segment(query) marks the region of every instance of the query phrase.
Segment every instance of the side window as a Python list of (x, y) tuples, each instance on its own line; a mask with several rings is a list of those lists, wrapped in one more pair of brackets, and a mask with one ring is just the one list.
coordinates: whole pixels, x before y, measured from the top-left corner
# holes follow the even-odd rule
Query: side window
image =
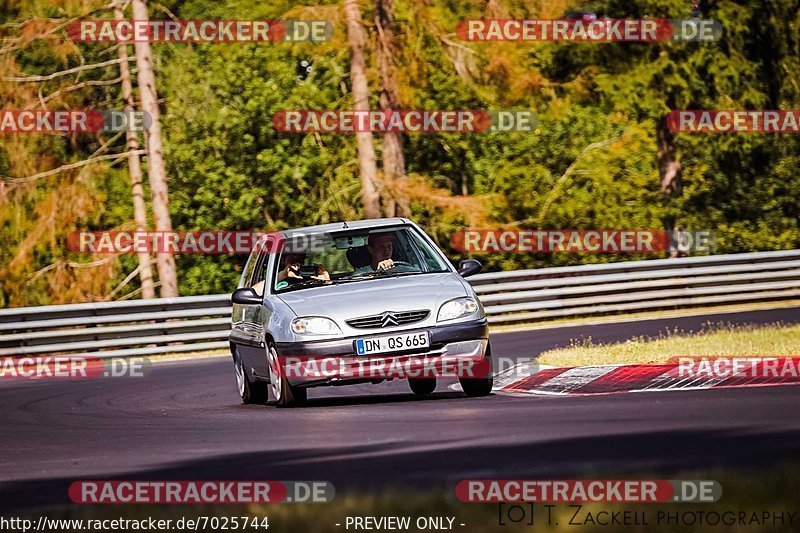
[(258, 295), (263, 296), (264, 294), (265, 282), (267, 271), (266, 273), (269, 255), (262, 250), (257, 255), (257, 260), (252, 281), (250, 285)]
[(244, 269), (241, 285), (243, 287), (248, 287), (253, 285), (251, 283), (256, 264), (258, 261), (259, 254), (254, 250), (250, 255)]
[(263, 242), (259, 242), (254, 250), (251, 254), (245, 269), (243, 280), (243, 287), (252, 287), (260, 295), (264, 295), (264, 289), (265, 269), (267, 265), (267, 260), (269, 256), (267, 252), (268, 246)]

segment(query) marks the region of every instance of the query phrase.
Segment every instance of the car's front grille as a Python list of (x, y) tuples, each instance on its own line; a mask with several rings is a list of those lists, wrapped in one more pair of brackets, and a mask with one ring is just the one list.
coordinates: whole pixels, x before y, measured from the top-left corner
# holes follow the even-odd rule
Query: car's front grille
[(369, 328), (382, 328), (412, 324), (423, 320), (429, 316), (430, 310), (417, 310), (415, 311), (408, 311), (396, 312), (388, 311), (380, 314), (350, 319), (345, 321), (349, 325), (354, 328), (368, 329)]

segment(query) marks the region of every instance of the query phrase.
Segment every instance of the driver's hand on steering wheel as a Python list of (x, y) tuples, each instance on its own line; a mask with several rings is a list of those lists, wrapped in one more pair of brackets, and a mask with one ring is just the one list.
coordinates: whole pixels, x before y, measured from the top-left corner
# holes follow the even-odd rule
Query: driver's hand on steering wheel
[(395, 262), (391, 259), (385, 259), (387, 260), (380, 261), (377, 266), (377, 271), (383, 270), (387, 270), (393, 267)]

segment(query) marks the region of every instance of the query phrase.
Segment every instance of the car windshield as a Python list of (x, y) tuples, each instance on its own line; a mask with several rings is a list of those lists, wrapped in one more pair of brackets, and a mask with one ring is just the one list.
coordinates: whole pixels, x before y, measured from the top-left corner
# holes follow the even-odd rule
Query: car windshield
[(407, 227), (398, 228), (354, 231), (344, 231), (335, 233), (294, 235), (288, 239), (275, 265), (272, 278), (275, 292), (285, 292), (332, 284), (351, 283), (383, 277), (394, 277), (447, 271), (447, 265), (441, 257), (414, 228)]

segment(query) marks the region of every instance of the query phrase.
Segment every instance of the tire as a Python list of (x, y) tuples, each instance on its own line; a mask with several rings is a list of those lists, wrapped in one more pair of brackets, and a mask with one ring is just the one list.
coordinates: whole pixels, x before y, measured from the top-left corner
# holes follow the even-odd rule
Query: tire
[(468, 397), (478, 397), (490, 395), (493, 387), (493, 375), (490, 344), (487, 348), (485, 356), (488, 366), (487, 376), (478, 378), (463, 378), (459, 377), (459, 382), (463, 390)]
[(260, 382), (252, 382), (247, 375), (240, 355), (235, 348), (233, 355), (234, 367), (238, 390), (242, 404), (265, 404), (268, 398), (268, 388), (266, 383)]
[(436, 378), (411, 378), (407, 380), (412, 391), (416, 395), (426, 395), (431, 393), (436, 389), (437, 382)]
[(285, 377), (278, 363), (277, 351), (271, 342), (267, 344), (267, 362), (269, 371), (270, 381), (269, 387), (278, 407), (291, 407), (298, 404), (304, 403), (307, 399), (307, 389), (292, 386)]

